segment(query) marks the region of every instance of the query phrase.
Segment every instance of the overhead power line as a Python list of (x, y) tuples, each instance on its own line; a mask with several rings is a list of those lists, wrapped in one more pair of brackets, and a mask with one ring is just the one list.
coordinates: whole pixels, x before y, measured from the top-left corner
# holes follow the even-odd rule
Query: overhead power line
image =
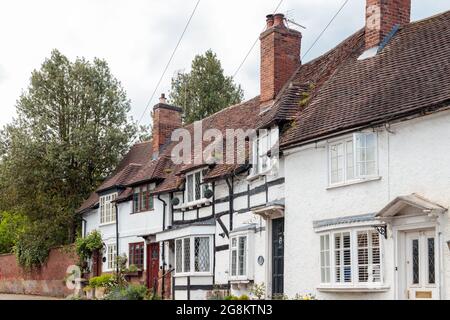
[(150, 105), (153, 100), (156, 93), (169, 67), (175, 55), (177, 50), (179, 47), (184, 36), (199, 5), (201, 0), (198, 0), (191, 14), (190, 14), (189, 18), (179, 39), (166, 65), (160, 77), (152, 94), (140, 119), (139, 120), (138, 125), (140, 124), (146, 113)]
[(302, 57), (302, 61), (305, 57), (313, 48), (315, 46), (326, 31), (337, 17), (347, 4), (349, 1), (350, 0), (346, 0), (343, 4), (335, 14), (326, 26), (318, 36), (310, 47), (305, 53)]
[[(245, 63), (251, 53), (258, 42), (259, 40), (259, 35), (251, 46), (241, 63), (240, 63), (233, 76), (233, 78), (235, 78), (237, 74), (238, 74), (242, 67)], [(276, 7), (273, 11), (273, 14), (277, 13), (277, 11), (282, 4), (284, 0), (280, 0), (280, 1)], [(265, 29), (265, 26), (262, 31), (261, 31), (262, 33)]]

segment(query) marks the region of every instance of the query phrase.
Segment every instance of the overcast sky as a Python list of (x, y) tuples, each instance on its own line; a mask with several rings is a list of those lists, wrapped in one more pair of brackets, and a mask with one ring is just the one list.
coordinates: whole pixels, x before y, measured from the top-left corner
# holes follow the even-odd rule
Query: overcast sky
[[(0, 1), (0, 126), (10, 122), (15, 114), (15, 101), (28, 84), (31, 71), (39, 67), (45, 58), (49, 56), (52, 49), (56, 48), (73, 60), (78, 56), (90, 59), (97, 57), (106, 59), (115, 75), (122, 83), (132, 102), (131, 116), (135, 119), (140, 118), (175, 45), (197, 0), (15, 0), (16, 1)], [(160, 93), (169, 91), (171, 77), (179, 70), (187, 71), (194, 56), (211, 48), (218, 56), (227, 75), (232, 75), (265, 25), (265, 15), (272, 12), (280, 0), (201, 0), (199, 7), (158, 91), (150, 105), (155, 104)], [(289, 13), (289, 17), (307, 28), (303, 30), (302, 51), (305, 52), (345, 0), (285, 0), (278, 12)], [(365, 0), (351, 0), (304, 61), (310, 60), (327, 51), (364, 25), (364, 12)], [(235, 79), (243, 88), (247, 99), (259, 94), (259, 42)], [(450, 0), (413, 0), (412, 20), (419, 20), (450, 9)], [(150, 123), (150, 108), (144, 118), (143, 124)]]

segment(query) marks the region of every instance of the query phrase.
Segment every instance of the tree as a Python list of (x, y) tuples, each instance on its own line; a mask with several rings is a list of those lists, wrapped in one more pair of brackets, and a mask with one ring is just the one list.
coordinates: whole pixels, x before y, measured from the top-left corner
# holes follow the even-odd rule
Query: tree
[(31, 220), (29, 234), (45, 236), (45, 240), (48, 245), (58, 245), (74, 241), (76, 220), (74, 213), (84, 200), (113, 170), (122, 156), (127, 150), (128, 143), (137, 130), (136, 125), (126, 116), (131, 106), (119, 81), (112, 75), (105, 60), (95, 59), (91, 62), (79, 57), (73, 63), (55, 49), (50, 58), (45, 60), (40, 69), (32, 72), (29, 88), (22, 94), (17, 103), (17, 118), (4, 128), (0, 136), (0, 210), (23, 212)]
[(243, 98), (243, 92), (240, 86), (235, 84), (232, 78), (225, 76), (220, 62), (217, 58), (216, 54), (209, 50), (203, 55), (197, 55), (192, 62), (190, 73), (179, 73), (172, 81), (172, 88), (169, 97), (170, 103), (182, 107), (184, 123), (188, 124), (204, 118), (221, 110), (224, 108), (241, 102)]
[(0, 212), (0, 254), (11, 253), (21, 234), (23, 234), (25, 230), (26, 224), (26, 217), (21, 214), (17, 213), (4, 212)]

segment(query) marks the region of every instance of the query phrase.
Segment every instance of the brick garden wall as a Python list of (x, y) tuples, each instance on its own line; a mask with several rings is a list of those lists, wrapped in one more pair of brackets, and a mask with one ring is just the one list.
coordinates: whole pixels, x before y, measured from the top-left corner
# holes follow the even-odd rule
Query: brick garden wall
[(66, 276), (67, 268), (72, 265), (76, 265), (78, 261), (77, 255), (73, 252), (73, 247), (59, 247), (51, 250), (47, 263), (38, 270), (30, 271), (23, 270), (17, 263), (16, 256), (12, 254), (0, 255), (0, 293), (23, 294), (51, 296), (58, 297), (64, 297), (69, 295), (74, 292), (68, 289), (63, 281)]

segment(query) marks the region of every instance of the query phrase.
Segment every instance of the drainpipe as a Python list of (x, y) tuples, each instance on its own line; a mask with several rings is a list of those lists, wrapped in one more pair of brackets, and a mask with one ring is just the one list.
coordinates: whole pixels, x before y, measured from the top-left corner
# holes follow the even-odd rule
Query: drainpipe
[(86, 236), (87, 222), (87, 220), (83, 218), (82, 219), (82, 223), (83, 223), (82, 227), (83, 231), (83, 238), (87, 237)]
[(231, 177), (230, 181), (228, 178), (227, 177), (226, 181), (229, 191), (229, 211), (230, 215), (229, 226), (229, 231), (231, 232), (233, 229), (233, 220), (234, 202), (234, 177)]
[(119, 252), (119, 223), (118, 210), (118, 206), (117, 202), (115, 202), (116, 218), (116, 261), (116, 273), (119, 274), (119, 266), (118, 262)]
[[(162, 282), (161, 294), (162, 298), (164, 298), (165, 288), (165, 264), (166, 266), (165, 259), (165, 241), (163, 241), (162, 244), (162, 275), (163, 273)], [(167, 203), (162, 199), (160, 195), (158, 195), (157, 199), (163, 203), (163, 232), (166, 228), (165, 221)]]

